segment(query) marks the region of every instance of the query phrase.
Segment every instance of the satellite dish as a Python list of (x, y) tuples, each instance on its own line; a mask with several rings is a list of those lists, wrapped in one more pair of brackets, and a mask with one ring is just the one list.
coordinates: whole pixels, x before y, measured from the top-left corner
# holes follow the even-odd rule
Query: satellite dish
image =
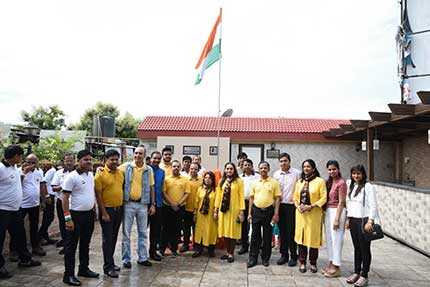
[(233, 109), (229, 109), (225, 111), (222, 115), (222, 117), (231, 117), (233, 113)]

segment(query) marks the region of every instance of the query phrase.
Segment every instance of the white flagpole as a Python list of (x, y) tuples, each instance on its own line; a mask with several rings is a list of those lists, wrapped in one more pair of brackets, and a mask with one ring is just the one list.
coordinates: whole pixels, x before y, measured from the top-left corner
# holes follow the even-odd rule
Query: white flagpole
[(220, 101), (221, 97), (221, 67), (222, 55), (221, 51), (222, 47), (222, 8), (220, 8), (221, 19), (220, 26), (220, 47), (219, 52), (220, 50), (219, 61), (219, 78), (218, 99), (218, 106), (217, 127), (217, 169), (220, 169), (220, 138), (221, 118), (221, 105)]

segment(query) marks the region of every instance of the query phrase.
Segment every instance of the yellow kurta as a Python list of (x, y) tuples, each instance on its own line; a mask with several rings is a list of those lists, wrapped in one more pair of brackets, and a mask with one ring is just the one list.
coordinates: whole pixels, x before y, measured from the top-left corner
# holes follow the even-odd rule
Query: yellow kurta
[(202, 185), (202, 181), (203, 181), (201, 177), (199, 177), (196, 179), (189, 178), (190, 188), (190, 193), (187, 199), (185, 206), (185, 210), (189, 212), (193, 212), (195, 203), (195, 199), (197, 191)]
[[(223, 237), (234, 239), (241, 239), (241, 223), (237, 223), (236, 220), (241, 210), (245, 210), (244, 189), (244, 185), (242, 179), (238, 178), (231, 184), (230, 205), (228, 210), (225, 214), (218, 209), (218, 235), (220, 238)], [(226, 182), (225, 182), (222, 189), (218, 189), (216, 198), (215, 203), (215, 207), (219, 209), (221, 205), (224, 189)]]
[(210, 203), (209, 206), (209, 212), (205, 215), (200, 213), (199, 211), (202, 205), (205, 194), (205, 189), (201, 186), (196, 193), (195, 200), (195, 211), (197, 215), (194, 231), (194, 242), (204, 245), (204, 246), (215, 245), (217, 240), (217, 231), (218, 226), (217, 222), (213, 218), (216, 195), (217, 191), (214, 191), (209, 194)]
[[(313, 248), (319, 248), (322, 244), (322, 235), (323, 213), (322, 206), (327, 202), (327, 194), (325, 181), (321, 178), (317, 177), (309, 183), (310, 204), (317, 204), (318, 206), (311, 209), (311, 211), (300, 213), (297, 209), (296, 212), (295, 241), (298, 244)], [(293, 198), (295, 202), (300, 202), (300, 193), (304, 185), (304, 181), (299, 180), (296, 184), (295, 192)]]

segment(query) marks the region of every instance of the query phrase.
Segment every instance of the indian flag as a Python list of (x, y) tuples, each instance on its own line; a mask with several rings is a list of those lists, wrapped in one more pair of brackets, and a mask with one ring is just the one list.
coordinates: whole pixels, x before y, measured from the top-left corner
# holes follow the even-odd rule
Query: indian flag
[[(220, 12), (215, 24), (206, 43), (196, 66), (195, 69), (201, 68), (196, 80), (195, 85), (198, 85), (202, 81), (203, 75), (206, 69), (216, 62), (221, 59), (221, 30), (222, 12), (222, 8), (220, 8)], [(217, 39), (217, 41), (214, 40)]]

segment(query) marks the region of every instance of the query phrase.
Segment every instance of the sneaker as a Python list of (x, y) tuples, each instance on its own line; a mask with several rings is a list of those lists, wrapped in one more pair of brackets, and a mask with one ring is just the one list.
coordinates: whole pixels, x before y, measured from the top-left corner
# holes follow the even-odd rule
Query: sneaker
[(137, 261), (137, 264), (142, 265), (148, 267), (152, 266), (152, 263), (148, 260), (144, 260), (146, 261)]
[(131, 262), (125, 262), (124, 264), (123, 262), (123, 267), (127, 269), (131, 269), (132, 265)]

